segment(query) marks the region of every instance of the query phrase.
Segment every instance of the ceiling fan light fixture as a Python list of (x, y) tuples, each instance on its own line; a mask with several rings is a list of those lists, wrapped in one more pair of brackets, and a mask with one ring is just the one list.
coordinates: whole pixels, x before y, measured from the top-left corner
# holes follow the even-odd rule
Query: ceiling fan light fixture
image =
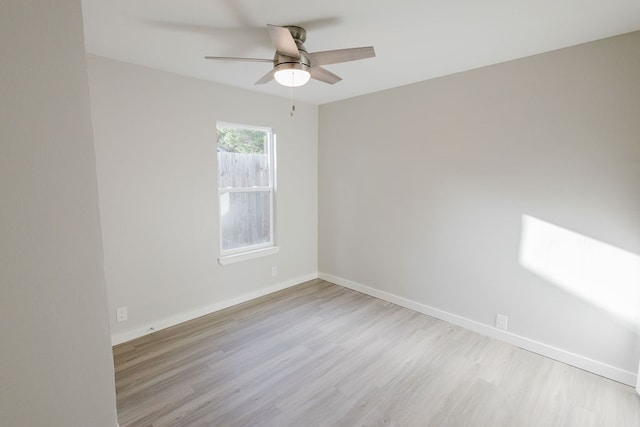
[(310, 79), (309, 67), (304, 64), (296, 63), (284, 63), (277, 65), (274, 75), (275, 80), (281, 85), (287, 87), (297, 87), (305, 85)]
[(273, 59), (232, 57), (205, 56), (205, 59), (236, 61), (265, 62), (272, 62), (274, 68), (254, 83), (259, 86), (275, 79), (280, 85), (291, 88), (305, 85), (311, 78), (332, 85), (342, 80), (340, 77), (325, 69), (321, 66), (354, 61), (375, 57), (375, 52), (373, 46), (339, 49), (309, 53), (304, 46), (306, 38), (306, 29), (293, 25), (281, 26), (267, 25), (268, 30), (272, 43), (276, 50)]

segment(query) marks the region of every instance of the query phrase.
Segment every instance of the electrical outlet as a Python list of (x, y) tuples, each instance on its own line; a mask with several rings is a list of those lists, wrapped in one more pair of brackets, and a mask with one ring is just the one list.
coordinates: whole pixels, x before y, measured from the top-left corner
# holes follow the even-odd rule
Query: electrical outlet
[(277, 266), (273, 266), (271, 270), (271, 273), (272, 277), (276, 277), (278, 273), (278, 269)]
[(507, 331), (508, 326), (508, 316), (500, 314), (496, 314), (496, 328)]
[(118, 307), (116, 313), (116, 319), (118, 323), (126, 321), (128, 318), (128, 314), (127, 307)]

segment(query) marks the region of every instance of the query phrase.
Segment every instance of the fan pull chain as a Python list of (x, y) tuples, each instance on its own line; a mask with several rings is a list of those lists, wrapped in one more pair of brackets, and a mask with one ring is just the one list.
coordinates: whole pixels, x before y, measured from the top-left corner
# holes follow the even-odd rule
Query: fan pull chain
[[(290, 116), (293, 117), (294, 115), (295, 110), (295, 106), (293, 103), (293, 86), (291, 86), (290, 91), (290, 100), (291, 104), (290, 109)], [(293, 81), (293, 77), (292, 75), (292, 79)]]

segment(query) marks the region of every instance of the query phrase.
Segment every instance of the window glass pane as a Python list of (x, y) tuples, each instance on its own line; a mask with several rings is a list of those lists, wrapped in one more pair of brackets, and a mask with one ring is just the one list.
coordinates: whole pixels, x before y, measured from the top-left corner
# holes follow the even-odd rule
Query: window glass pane
[(269, 178), (269, 169), (267, 145), (268, 141), (268, 133), (263, 130), (246, 129), (235, 127), (218, 126), (217, 136), (219, 173), (219, 188), (242, 187), (266, 187), (270, 185)]
[(266, 187), (270, 186), (268, 160), (267, 154), (249, 153), (237, 153), (223, 152), (219, 151), (217, 154), (218, 158), (219, 178), (219, 188), (229, 188)]
[(270, 242), (271, 231), (270, 226), (270, 191), (253, 191), (249, 192), (232, 192), (220, 194), (221, 212), (221, 228), (222, 250), (228, 250)]

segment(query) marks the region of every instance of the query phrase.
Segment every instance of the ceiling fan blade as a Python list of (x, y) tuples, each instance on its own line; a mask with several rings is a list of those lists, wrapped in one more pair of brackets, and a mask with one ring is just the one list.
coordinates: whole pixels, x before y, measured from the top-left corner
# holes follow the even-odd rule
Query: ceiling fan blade
[(243, 27), (253, 27), (257, 25), (257, 24), (251, 17), (248, 12), (248, 9), (242, 6), (239, 1), (231, 0), (223, 0), (223, 3), (239, 24)]
[(264, 26), (255, 27), (217, 27), (209, 25), (190, 24), (152, 20), (146, 20), (145, 23), (152, 27), (170, 31), (188, 34), (193, 34), (204, 37), (210, 37), (218, 41), (229, 41), (233, 40), (233, 47), (230, 43), (226, 43), (226, 48), (221, 55), (236, 55), (240, 56), (250, 48), (261, 48), (265, 50), (271, 50), (272, 46), (271, 41), (264, 35)]
[(342, 18), (333, 16), (329, 17), (319, 18), (315, 19), (306, 21), (296, 21), (296, 25), (303, 28), (308, 31), (309, 30), (317, 30), (334, 26), (341, 24), (343, 22)]
[(249, 62), (264, 62), (273, 63), (272, 59), (251, 58), (235, 57), (230, 57), (210, 56), (206, 56), (203, 58), (213, 60), (238, 61)]
[(271, 70), (256, 82), (255, 85), (259, 85), (267, 83), (274, 79), (274, 72), (275, 71)]
[(290, 32), (287, 28), (268, 24), (267, 26), (271, 40), (277, 52), (283, 55), (295, 58), (300, 58), (300, 54), (297, 46)]
[(352, 48), (324, 51), (312, 53), (310, 55), (312, 66), (326, 65), (331, 64), (346, 62), (370, 58), (376, 56), (373, 46), (366, 47)]
[(330, 84), (335, 84), (342, 80), (342, 78), (331, 72), (319, 66), (315, 66), (310, 69), (311, 78)]

